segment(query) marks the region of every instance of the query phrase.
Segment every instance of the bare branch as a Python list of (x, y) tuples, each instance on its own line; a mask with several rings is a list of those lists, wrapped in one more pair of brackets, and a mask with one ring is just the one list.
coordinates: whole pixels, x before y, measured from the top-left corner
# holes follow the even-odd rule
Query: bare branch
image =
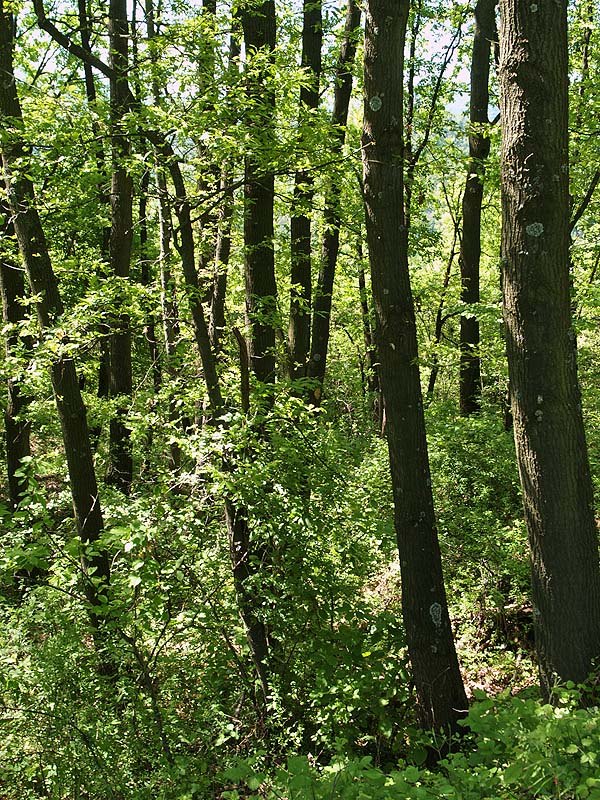
[(582, 217), (591, 201), (595, 190), (600, 180), (600, 170), (596, 170), (592, 178), (588, 189), (577, 210), (571, 220), (569, 230), (572, 233), (577, 223)]
[(96, 69), (111, 80), (116, 80), (117, 76), (114, 70), (100, 59), (80, 45), (72, 41), (70, 38), (60, 31), (52, 21), (48, 19), (45, 12), (43, 0), (33, 0), (33, 4), (39, 27), (51, 36), (54, 41), (73, 55)]

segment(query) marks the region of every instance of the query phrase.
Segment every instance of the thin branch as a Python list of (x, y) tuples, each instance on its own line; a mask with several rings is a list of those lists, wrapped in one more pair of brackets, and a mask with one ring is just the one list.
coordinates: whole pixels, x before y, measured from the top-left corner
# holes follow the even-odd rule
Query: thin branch
[(33, 4), (39, 27), (51, 36), (54, 41), (55, 41), (70, 53), (95, 68), (108, 78), (112, 80), (117, 80), (118, 76), (114, 70), (100, 59), (80, 45), (74, 42), (57, 28), (55, 24), (46, 16), (43, 0), (33, 0)]
[(572, 233), (577, 223), (582, 217), (591, 201), (595, 190), (600, 180), (600, 170), (596, 170), (592, 178), (588, 189), (577, 210), (572, 218), (569, 229), (570, 233)]

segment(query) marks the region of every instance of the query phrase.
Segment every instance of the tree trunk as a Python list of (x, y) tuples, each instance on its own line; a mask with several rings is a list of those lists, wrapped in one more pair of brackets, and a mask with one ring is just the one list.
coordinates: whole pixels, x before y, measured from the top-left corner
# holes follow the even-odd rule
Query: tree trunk
[[(217, 221), (217, 232), (214, 257), (214, 270), (210, 300), (210, 312), (209, 329), (212, 347), (218, 357), (221, 348), (220, 341), (225, 329), (225, 306), (227, 287), (227, 277), (231, 246), (231, 232), (234, 203), (234, 192), (230, 185), (230, 178), (232, 171), (232, 164), (224, 164), (221, 172), (220, 187), (222, 194)], [(241, 48), (235, 30), (230, 36), (229, 45), (228, 72), (236, 73), (238, 69), (238, 62)], [(226, 96), (226, 101), (229, 108), (232, 120), (236, 120), (238, 115), (235, 105), (230, 96)]]
[[(330, 333), (332, 297), (339, 246), (341, 215), (339, 182), (333, 179), (326, 194), (324, 216), (324, 230), (321, 249), (321, 265), (314, 299), (310, 358), (308, 368), (308, 376), (317, 382), (311, 392), (310, 400), (316, 407), (320, 404), (325, 373)], [(341, 158), (345, 140), (347, 118), (352, 88), (352, 66), (355, 58), (357, 42), (357, 29), (360, 23), (361, 10), (355, 0), (348, 0), (344, 36), (336, 69), (332, 123), (334, 127), (332, 147), (332, 155)]]
[(381, 395), (379, 376), (379, 369), (373, 333), (372, 314), (369, 304), (369, 299), (367, 291), (362, 240), (363, 232), (361, 228), (357, 242), (358, 280), (359, 295), (361, 308), (361, 316), (367, 368), (367, 385), (372, 405), (372, 413), (373, 419), (377, 424), (379, 432), (381, 431), (383, 420), (383, 405)]
[[(468, 305), (478, 304), (480, 298), (479, 275), (481, 248), (481, 212), (484, 186), (485, 162), (489, 154), (490, 142), (484, 127), (488, 124), (489, 82), (491, 43), (496, 38), (495, 9), (497, 0), (478, 0), (475, 10), (475, 27), (471, 66), (469, 160), (462, 208), (463, 226), (460, 257), (461, 279), (461, 301)], [(460, 327), (460, 368), (459, 397), (461, 414), (468, 415), (480, 409), (481, 382), (479, 343), (479, 324), (476, 313), (461, 314)]]
[[(148, 303), (145, 313), (144, 335), (148, 348), (148, 353), (152, 378), (153, 396), (150, 401), (151, 421), (148, 425), (146, 433), (145, 452), (140, 470), (145, 476), (146, 480), (150, 479), (153, 471), (152, 461), (155, 425), (154, 417), (163, 381), (160, 354), (156, 332), (156, 320), (153, 303)], [(141, 266), (141, 285), (148, 288), (152, 287), (153, 279), (148, 241), (148, 192), (150, 184), (150, 172), (147, 168), (143, 174), (141, 182), (138, 212), (139, 247), (139, 258)]]
[(400, 554), (403, 616), (418, 701), (419, 723), (428, 728), (455, 730), (457, 720), (465, 713), (467, 702), (459, 669), (448, 612), (433, 503), (418, 363), (416, 324), (409, 274), (406, 230), (403, 217), (403, 51), (409, 7), (409, 0), (370, 0), (367, 4), (364, 77), (365, 93), (363, 140), (364, 194), (373, 295), (376, 317), (376, 340), (387, 421), (386, 425), (395, 510), (395, 526)]
[[(99, 177), (97, 189), (97, 198), (101, 210), (99, 216), (103, 218), (103, 209), (110, 205), (110, 193), (107, 188), (108, 174), (102, 132), (95, 118), (97, 97), (92, 65), (83, 60), (84, 79), (87, 103), (94, 112), (91, 124), (95, 157)], [(100, 333), (99, 348), (100, 352), (99, 363), (97, 397), (101, 399), (107, 399), (109, 392), (109, 360), (110, 356), (108, 339), (109, 327), (103, 322), (99, 327)], [(81, 43), (83, 50), (88, 54), (92, 53), (90, 38), (90, 26), (87, 13), (87, 0), (78, 0), (78, 13)], [(111, 226), (104, 224), (101, 230), (100, 248), (102, 261), (102, 265), (98, 271), (102, 278), (106, 276), (110, 259), (110, 244)], [(98, 424), (89, 429), (93, 447), (97, 447), (101, 432), (101, 425)]]
[[(130, 267), (133, 229), (132, 220), (133, 184), (125, 162), (130, 152), (129, 138), (123, 126), (123, 116), (129, 111), (131, 95), (127, 79), (128, 67), (128, 46), (129, 36), (126, 0), (109, 0), (110, 64), (116, 76), (110, 81), (111, 109), (112, 174), (111, 199), (111, 227), (109, 247), (112, 276), (121, 280), (128, 280)], [(131, 337), (129, 317), (124, 309), (125, 300), (119, 303), (123, 308), (117, 308), (112, 321), (113, 329), (110, 336), (109, 381), (109, 393), (111, 397), (120, 398), (115, 415), (110, 422), (110, 461), (107, 481), (126, 494), (130, 493), (133, 471), (133, 462), (129, 430), (126, 419), (132, 388)]]
[[(19, 247), (27, 272), (32, 291), (37, 297), (37, 311), (42, 335), (52, 335), (52, 330), (59, 322), (64, 310), (56, 278), (53, 271), (44, 234), (35, 204), (33, 184), (28, 176), (29, 152), (23, 141), (22, 115), (13, 70), (12, 53), (15, 22), (11, 12), (6, 9), (5, 0), (0, 0), (0, 116), (12, 122), (12, 136), (4, 140), (2, 152), (2, 168), (9, 188), (8, 199), (13, 212), (14, 225)], [(98, 608), (102, 606), (99, 595), (106, 591), (110, 574), (109, 562), (106, 553), (94, 549), (88, 554), (87, 547), (98, 540), (103, 530), (103, 522), (85, 412), (73, 357), (67, 355), (58, 357), (51, 365), (51, 378), (59, 416), (67, 461), (76, 525), (83, 544), (82, 564), (85, 577), (85, 590), (89, 602), (92, 625), (99, 626)]]
[(217, 355), (220, 351), (220, 341), (225, 328), (225, 304), (227, 288), (227, 273), (231, 248), (231, 229), (233, 210), (233, 191), (228, 188), (229, 171), (224, 169), (220, 185), (223, 196), (220, 206), (217, 227), (217, 239), (215, 249), (215, 259), (213, 281), (210, 302), (210, 311), (209, 330), (212, 347)]
[[(159, 207), (159, 229), (160, 251), (159, 249), (162, 323), (164, 341), (166, 369), (170, 379), (169, 398), (169, 423), (181, 423), (180, 414), (177, 409), (175, 391), (180, 368), (178, 363), (177, 352), (180, 335), (179, 316), (175, 279), (171, 271), (172, 253), (171, 243), (173, 239), (171, 212), (168, 200), (167, 185), (163, 167), (159, 165), (156, 172)], [(181, 467), (181, 448), (177, 442), (171, 442), (170, 447), (170, 467), (175, 471)]]
[[(6, 358), (14, 357), (19, 358), (31, 353), (33, 344), (31, 337), (23, 336), (18, 332), (18, 326), (26, 319), (24, 303), (25, 289), (22, 269), (9, 251), (14, 235), (11, 210), (0, 198), (0, 212), (1, 220), (0, 235), (8, 240), (3, 245), (0, 254), (0, 293), (4, 324), (11, 327), (6, 337)], [(26, 410), (31, 398), (23, 391), (19, 377), (23, 370), (19, 367), (19, 374), (9, 378), (7, 384), (7, 404), (4, 412), (9, 496), (11, 505), (15, 510), (27, 494), (27, 481), (17, 474), (22, 467), (22, 459), (31, 456), (30, 439), (30, 421), (25, 417)], [(5, 189), (4, 181), (0, 181), (0, 192), (4, 193)]]
[[(290, 365), (290, 375), (292, 379), (305, 377), (310, 348), (312, 284), (312, 261), (311, 210), (314, 194), (314, 180), (311, 170), (300, 169), (295, 173), (294, 192), (294, 202), (292, 210), (290, 238), (291, 282), (290, 315), (288, 334), (288, 345)], [(299, 130), (300, 157), (305, 156), (303, 151), (306, 127), (310, 125), (319, 103), (319, 86), (321, 70), (322, 26), (322, 12), (320, 0), (304, 0), (301, 65), (309, 82), (301, 87), (300, 97)]]
[(584, 681), (600, 653), (600, 577), (592, 488), (582, 416), (577, 373), (576, 335), (572, 328), (569, 283), (568, 61), (567, 38), (567, 0), (532, 5), (522, 0), (501, 0), (500, 75), (502, 135), (502, 268), (505, 323), (515, 438), (531, 551), (535, 636), (543, 690), (547, 697), (557, 681)]
[[(245, 200), (244, 223), (246, 307), (249, 330), (249, 345), (251, 368), (257, 380), (262, 384), (273, 383), (275, 379), (275, 341), (277, 298), (273, 242), (274, 174), (261, 168), (258, 146), (266, 151), (261, 156), (268, 159), (273, 147), (275, 96), (270, 76), (265, 73), (259, 75), (253, 70), (246, 75), (246, 92), (250, 105), (256, 106), (246, 123), (254, 132), (257, 140), (254, 144), (255, 151), (246, 154), (244, 192)], [(262, 49), (271, 55), (275, 47), (276, 29), (274, 0), (266, 0), (254, 9), (242, 11), (241, 15), (247, 59), (251, 58), (253, 53)]]

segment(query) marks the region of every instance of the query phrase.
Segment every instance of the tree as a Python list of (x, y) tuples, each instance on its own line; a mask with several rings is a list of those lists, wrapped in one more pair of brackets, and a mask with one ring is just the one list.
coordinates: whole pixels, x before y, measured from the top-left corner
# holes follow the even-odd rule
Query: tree
[[(320, 268), (313, 306), (310, 358), (308, 365), (308, 376), (316, 382), (311, 391), (311, 402), (318, 406), (321, 401), (330, 336), (333, 288), (339, 250), (341, 217), (341, 189), (338, 181), (334, 178), (330, 183), (325, 196), (324, 219), (324, 227), (321, 244)], [(362, 12), (355, 0), (348, 0), (343, 39), (341, 45), (336, 70), (334, 90), (334, 102), (332, 114), (333, 140), (332, 150), (335, 156), (341, 157), (345, 141), (347, 120), (352, 89), (352, 67), (356, 53), (357, 40), (356, 36)]]
[(501, 0), (500, 73), (502, 136), (502, 274), (507, 348), (515, 440), (531, 553), (535, 637), (543, 691), (548, 697), (557, 681), (584, 681), (600, 653), (600, 576), (592, 488), (583, 423), (577, 371), (576, 336), (572, 326), (569, 281), (569, 205), (567, 2), (531, 4), (522, 0)]
[(247, 57), (250, 61), (257, 57), (262, 66), (249, 68), (246, 75), (246, 89), (248, 105), (252, 110), (245, 123), (253, 133), (254, 140), (252, 150), (245, 157), (244, 202), (244, 241), (246, 304), (249, 329), (249, 345), (251, 368), (257, 380), (263, 384), (275, 382), (275, 340), (277, 296), (273, 239), (274, 235), (273, 207), (274, 203), (274, 171), (261, 165), (268, 161), (273, 145), (275, 98), (274, 88), (268, 78), (268, 67), (272, 62), (276, 39), (275, 6), (273, 0), (266, 0), (259, 4), (249, 2), (240, 11)]
[[(310, 170), (297, 169), (294, 181), (294, 207), (292, 211), (290, 230), (290, 278), (291, 282), (290, 313), (288, 332), (288, 344), (290, 364), (290, 374), (293, 378), (305, 377), (310, 348), (312, 285), (312, 231), (310, 211), (314, 196), (314, 178)], [(319, 102), (319, 86), (322, 62), (322, 4), (313, 0), (304, 0), (301, 66), (307, 71), (306, 82), (300, 89), (299, 130), (300, 145), (306, 137), (306, 130), (314, 121)]]
[[(110, 64), (112, 71), (110, 82), (111, 141), (112, 149), (112, 173), (110, 203), (111, 207), (111, 227), (109, 243), (110, 262), (112, 275), (118, 280), (125, 281), (129, 278), (133, 233), (132, 205), (133, 201), (133, 183), (126, 160), (131, 151), (130, 138), (125, 123), (131, 104), (131, 94), (128, 81), (129, 57), (129, 30), (126, 0), (110, 0), (108, 21)], [(110, 422), (110, 454), (109, 481), (126, 494), (130, 492), (133, 475), (133, 461), (130, 439), (130, 431), (127, 425), (127, 402), (132, 390), (131, 334), (125, 299), (123, 297), (113, 318), (110, 339), (109, 378), (109, 395), (117, 399), (117, 409)]]
[[(56, 277), (53, 270), (44, 233), (35, 203), (34, 187), (28, 174), (30, 151), (24, 139), (21, 107), (17, 93), (13, 65), (15, 18), (4, 0), (0, 0), (0, 118), (5, 134), (2, 144), (2, 163), (3, 179), (8, 187), (8, 198), (12, 212), (14, 228), (32, 292), (36, 297), (36, 305), (41, 333), (47, 340), (55, 336), (54, 328), (60, 326), (64, 308)], [(70, 479), (70, 484), (77, 529), (83, 544), (82, 561), (92, 623), (96, 628), (100, 625), (99, 610), (102, 604), (100, 596), (106, 590), (110, 577), (110, 565), (106, 553), (95, 547), (103, 531), (104, 526), (86, 416), (86, 410), (82, 400), (74, 358), (69, 351), (67, 335), (50, 365), (51, 380), (59, 416)]]
[(407, 231), (404, 223), (403, 112), (404, 45), (409, 6), (408, 0), (371, 0), (367, 5), (364, 75), (365, 95), (363, 137), (363, 177), (368, 246), (376, 321), (376, 341), (380, 378), (387, 421), (386, 427), (395, 511), (394, 520), (400, 558), (402, 587), (402, 609), (422, 725), (429, 728), (455, 729), (457, 720), (465, 713), (467, 702), (458, 664), (447, 606), (432, 494), (418, 362), (417, 332), (409, 272)]
[[(15, 237), (11, 210), (1, 196), (0, 203), (2, 246), (0, 254), (0, 294), (4, 324), (13, 328), (6, 338), (6, 353), (8, 358), (20, 359), (31, 352), (33, 343), (31, 337), (20, 335), (19, 326), (26, 320), (25, 307), (25, 284), (22, 270), (11, 247)], [(27, 483), (19, 474), (19, 470), (23, 468), (23, 459), (31, 456), (30, 439), (31, 422), (26, 418), (26, 409), (31, 399), (23, 389), (22, 371), (20, 377), (9, 378), (7, 384), (7, 403), (4, 417), (5, 427), (9, 497), (13, 508), (17, 508), (27, 492)], [(3, 180), (0, 184), (0, 191), (6, 192)]]
[[(476, 305), (480, 301), (479, 275), (481, 248), (481, 214), (484, 186), (485, 162), (489, 154), (490, 142), (486, 129), (488, 123), (490, 55), (492, 50), (492, 44), (497, 38), (495, 18), (496, 0), (479, 0), (475, 8), (475, 27), (471, 62), (469, 114), (470, 120), (469, 141), (469, 160), (462, 206), (462, 233), (460, 259), (461, 277), (461, 300), (469, 306)], [(461, 315), (460, 326), (460, 366), (459, 399), (461, 413), (467, 415), (480, 409), (481, 375), (479, 348), (479, 324), (476, 310), (470, 309)]]

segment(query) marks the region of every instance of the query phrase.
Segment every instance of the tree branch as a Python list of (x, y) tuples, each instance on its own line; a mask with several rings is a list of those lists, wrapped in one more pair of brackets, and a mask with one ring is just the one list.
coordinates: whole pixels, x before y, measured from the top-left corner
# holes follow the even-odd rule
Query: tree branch
[(54, 41), (79, 59), (95, 68), (104, 75), (112, 80), (118, 79), (115, 71), (92, 53), (80, 45), (74, 42), (67, 36), (59, 30), (53, 22), (48, 19), (45, 12), (43, 0), (33, 0), (34, 9), (39, 27), (44, 31), (49, 34)]
[(581, 218), (585, 212), (593, 196), (595, 190), (600, 180), (600, 170), (596, 170), (592, 178), (588, 189), (577, 210), (571, 220), (569, 230), (572, 233), (577, 223)]

